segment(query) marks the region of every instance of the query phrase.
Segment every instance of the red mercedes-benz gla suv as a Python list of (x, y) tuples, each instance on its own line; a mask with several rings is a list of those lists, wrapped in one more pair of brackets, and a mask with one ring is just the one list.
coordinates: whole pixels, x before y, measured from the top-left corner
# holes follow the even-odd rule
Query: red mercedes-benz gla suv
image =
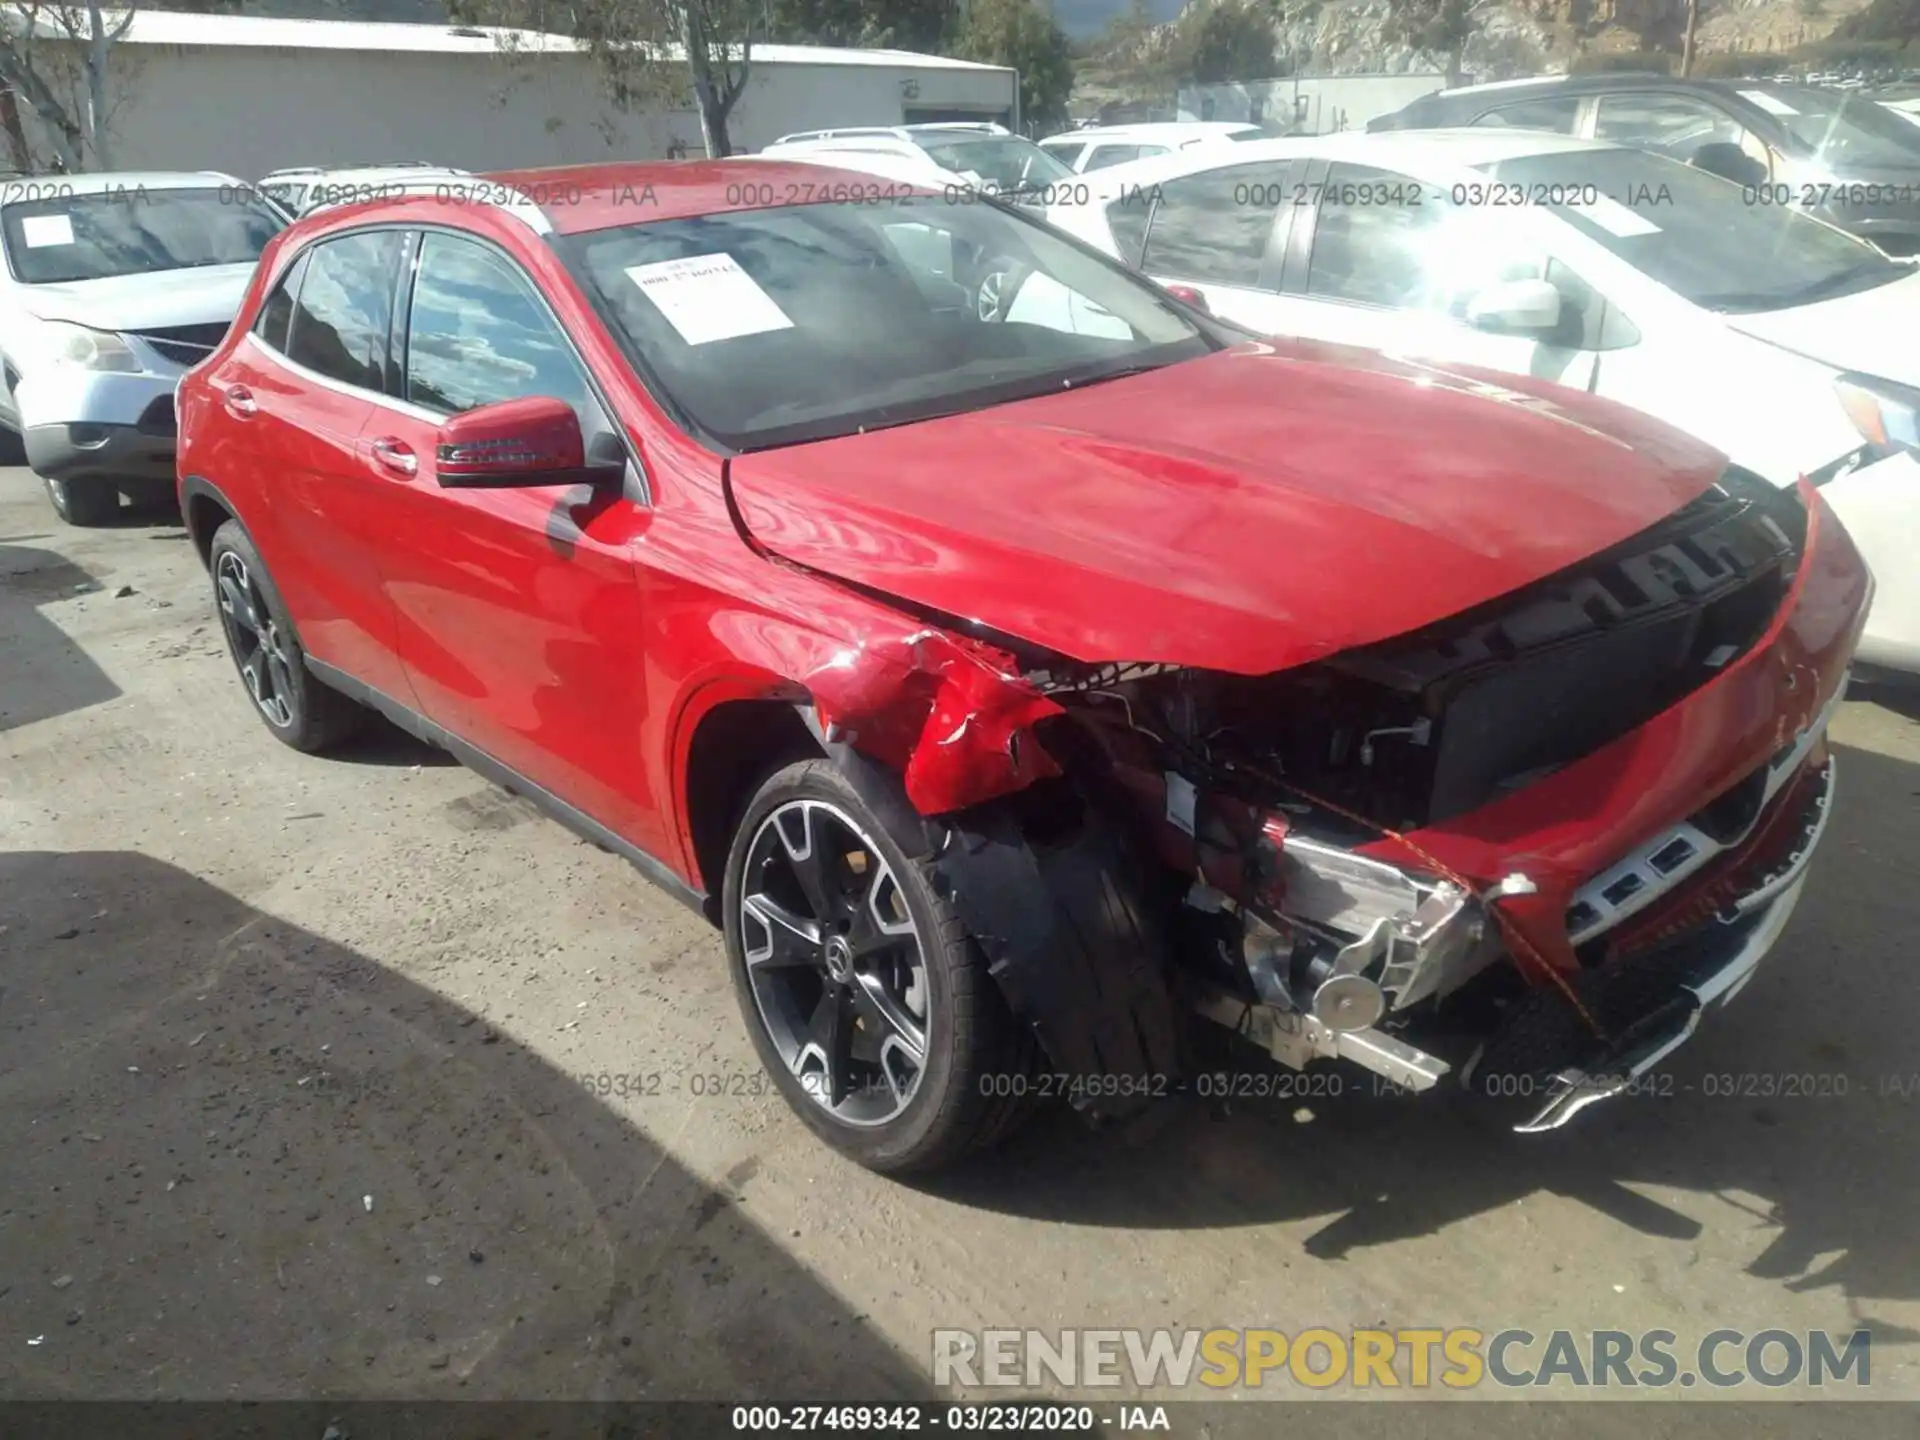
[[(1037, 1096), (1061, 1095), (1091, 1114), (1128, 1113), (1182, 1088), (1190, 1019), (1216, 1020), (1288, 1066), (1355, 1063), (1415, 1092), (1447, 1084), (1522, 1102), (1518, 1129), (1547, 1129), (1645, 1073), (1747, 980), (1787, 923), (1831, 803), (1824, 723), (1843, 686), (1872, 581), (1815, 489), (1782, 494), (1653, 420), (1563, 389), (1233, 331), (1015, 209), (808, 167), (737, 161), (525, 172), (317, 213), (271, 244), (231, 335), (179, 388), (181, 498), (248, 696), (277, 738), (320, 751), (376, 709), (634, 863), (720, 925), (746, 1026), (783, 1095), (819, 1134), (877, 1169), (930, 1168), (996, 1140)], [(984, 275), (1005, 281), (996, 308), (976, 303)]]

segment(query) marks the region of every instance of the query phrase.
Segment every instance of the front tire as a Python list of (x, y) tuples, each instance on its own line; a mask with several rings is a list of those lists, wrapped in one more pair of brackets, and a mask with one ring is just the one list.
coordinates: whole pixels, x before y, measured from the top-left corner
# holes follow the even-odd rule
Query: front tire
[(44, 481), (49, 498), (56, 513), (64, 522), (77, 527), (97, 527), (108, 523), (119, 514), (120, 499), (116, 486), (97, 477), (62, 480), (48, 478)]
[(359, 731), (369, 712), (322, 682), (308, 669), (294, 627), (255, 547), (237, 521), (227, 521), (215, 531), (208, 558), (220, 620), (239, 675), (254, 706), (275, 737), (296, 750), (319, 752)]
[(838, 769), (824, 759), (790, 765), (767, 779), (747, 808), (730, 849), (723, 888), (725, 939), (737, 998), (758, 1054), (789, 1106), (824, 1140), (870, 1169), (891, 1173), (934, 1170), (1000, 1141), (1026, 1107), (1022, 1103), (1032, 1050), (986, 971), (985, 962), (925, 864), (909, 861)]

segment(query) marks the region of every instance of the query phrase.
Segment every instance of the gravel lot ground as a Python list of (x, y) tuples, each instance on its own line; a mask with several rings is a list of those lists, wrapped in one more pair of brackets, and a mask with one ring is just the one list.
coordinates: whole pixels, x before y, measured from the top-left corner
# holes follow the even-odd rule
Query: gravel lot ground
[[(62, 527), (26, 471), (0, 470), (0, 1395), (782, 1398), (924, 1396), (934, 1327), (1433, 1325), (1589, 1329), (1874, 1329), (1873, 1394), (1920, 1398), (1920, 1066), (1915, 952), (1920, 894), (1920, 704), (1889, 691), (1846, 704), (1836, 724), (1841, 801), (1808, 894), (1783, 945), (1732, 1010), (1676, 1057), (1672, 1097), (1623, 1100), (1537, 1140), (1487, 1135), (1430, 1106), (1386, 1097), (1172, 1106), (1156, 1126), (1116, 1141), (1044, 1115), (997, 1164), (920, 1189), (870, 1177), (821, 1147), (760, 1084), (712, 932), (629, 870), (436, 753), (387, 730), (337, 758), (302, 757), (274, 743), (244, 700), (212, 613), (208, 583), (175, 516), (142, 515), (98, 532)], [(599, 1094), (601, 1076), (659, 1076), (658, 1094)]]

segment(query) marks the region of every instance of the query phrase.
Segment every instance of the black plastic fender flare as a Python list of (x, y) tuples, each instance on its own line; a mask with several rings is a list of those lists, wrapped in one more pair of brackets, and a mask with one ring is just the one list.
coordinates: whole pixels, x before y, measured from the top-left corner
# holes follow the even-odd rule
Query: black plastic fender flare
[(908, 858), (926, 862), (988, 961), (990, 972), (1013, 1013), (1032, 1027), (1055, 1073), (1046, 1088), (1095, 1115), (1118, 1117), (1138, 1112), (1153, 1098), (1170, 1094), (1178, 1076), (1179, 1026), (1167, 973), (1170, 951), (1145, 899), (1122, 841), (1105, 819), (1062, 787), (1059, 801), (1078, 810), (1078, 819), (1043, 840), (1031, 837), (1015, 802), (995, 801), (949, 816), (926, 818), (912, 808), (901, 780), (886, 767), (824, 732), (810, 706), (801, 713), (824, 750)]

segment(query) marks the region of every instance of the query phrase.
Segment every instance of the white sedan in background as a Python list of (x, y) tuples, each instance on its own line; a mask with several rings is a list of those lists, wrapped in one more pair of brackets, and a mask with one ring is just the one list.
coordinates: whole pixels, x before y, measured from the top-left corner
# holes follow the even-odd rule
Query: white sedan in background
[(1473, 130), (1355, 134), (1250, 142), (1102, 170), (1084, 202), (1049, 207), (1049, 220), (1225, 318), (1263, 333), (1314, 338), (1544, 378), (1618, 400), (1682, 427), (1779, 486), (1810, 477), (1849, 528), (1879, 582), (1860, 657), (1901, 670), (1920, 670), (1920, 288), (1920, 270), (1832, 227), (1705, 172), (1644, 151), (1532, 132)]
[(1266, 132), (1258, 124), (1230, 122), (1176, 121), (1084, 127), (1041, 139), (1040, 147), (1077, 173), (1083, 174), (1203, 146), (1240, 142), (1262, 138)]

